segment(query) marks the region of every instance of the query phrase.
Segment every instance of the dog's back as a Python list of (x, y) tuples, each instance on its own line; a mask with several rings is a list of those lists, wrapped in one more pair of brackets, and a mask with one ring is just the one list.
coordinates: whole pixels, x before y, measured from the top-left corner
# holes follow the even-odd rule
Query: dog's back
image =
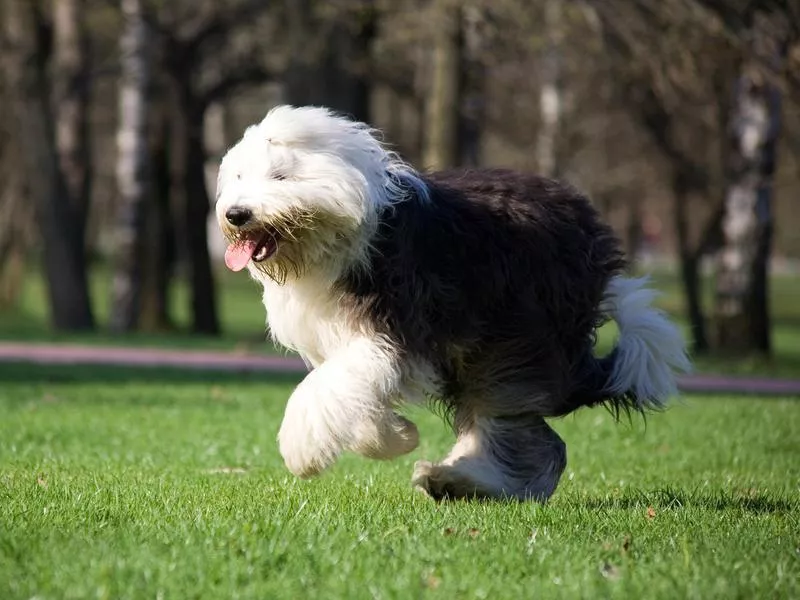
[(399, 341), (405, 350), (437, 365), (446, 380), (447, 404), (458, 403), (457, 398), (497, 384), (538, 388), (542, 414), (563, 413), (563, 403), (569, 394), (575, 371), (591, 350), (594, 330), (600, 317), (599, 306), (609, 280), (625, 268), (618, 241), (585, 197), (572, 188), (552, 180), (508, 170), (482, 169), (436, 173), (426, 176), (431, 200), (424, 202), (411, 200), (397, 205), (384, 214), (372, 249), (370, 269), (351, 272), (343, 281), (343, 290), (388, 336)]

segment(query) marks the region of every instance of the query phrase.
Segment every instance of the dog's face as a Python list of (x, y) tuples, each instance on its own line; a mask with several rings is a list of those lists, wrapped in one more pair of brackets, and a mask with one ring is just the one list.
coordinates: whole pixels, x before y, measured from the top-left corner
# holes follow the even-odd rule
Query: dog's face
[(381, 206), (392, 201), (391, 156), (366, 126), (334, 115), (325, 109), (281, 106), (270, 111), (261, 123), (249, 128), (238, 143), (227, 152), (220, 165), (216, 206), (217, 220), (230, 245), (226, 253), (226, 266), (236, 271), (248, 267), (256, 277), (263, 275), (281, 283), (292, 277), (299, 277), (310, 268), (320, 265), (333, 266), (357, 259), (364, 248)]

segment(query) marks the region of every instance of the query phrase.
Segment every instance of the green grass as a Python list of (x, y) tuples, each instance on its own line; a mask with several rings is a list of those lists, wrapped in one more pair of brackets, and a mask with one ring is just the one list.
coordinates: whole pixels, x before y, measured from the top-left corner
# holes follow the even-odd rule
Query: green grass
[(105, 329), (110, 309), (110, 276), (107, 268), (97, 267), (90, 272), (90, 289), (93, 307), (98, 325), (98, 331), (90, 333), (61, 333), (53, 331), (50, 326), (45, 283), (39, 271), (32, 269), (25, 279), (17, 305), (0, 310), (0, 339), (21, 341), (92, 344), (123, 344), (127, 346), (149, 346), (219, 350), (239, 350), (272, 353), (276, 348), (266, 340), (265, 315), (258, 285), (243, 273), (233, 274), (224, 270), (216, 271), (218, 311), (222, 332), (219, 337), (190, 334), (189, 291), (183, 280), (179, 278), (174, 281), (170, 291), (170, 313), (176, 324), (176, 331), (155, 333), (139, 332), (122, 336), (113, 334)]
[[(800, 277), (789, 275), (787, 276), (774, 276), (770, 283), (771, 314), (773, 321), (773, 336), (774, 356), (769, 359), (757, 356), (737, 358), (714, 356), (695, 357), (697, 371), (709, 373), (723, 373), (794, 378), (800, 378), (800, 295)], [(688, 324), (684, 316), (685, 310), (682, 288), (675, 273), (658, 272), (653, 275), (653, 284), (662, 294), (657, 304), (672, 316), (683, 328), (688, 340), (689, 334)], [(708, 312), (713, 305), (713, 281), (709, 278), (703, 281), (703, 304)]]
[(421, 447), (409, 456), (388, 464), (347, 456), (322, 478), (304, 483), (293, 478), (283, 468), (275, 442), (284, 403), (296, 380), (161, 371), (0, 365), (0, 598), (479, 598), (800, 598), (800, 403), (791, 399), (692, 398), (647, 421), (615, 424), (605, 410), (587, 410), (553, 423), (568, 445), (569, 463), (561, 485), (549, 505), (492, 502), (437, 505), (410, 489), (408, 481), (413, 460), (442, 456), (452, 439), (442, 422), (422, 410), (412, 411), (422, 433)]
[[(222, 333), (219, 337), (199, 336), (189, 334), (188, 291), (180, 280), (175, 282), (170, 296), (173, 314), (178, 331), (166, 333), (140, 333), (124, 336), (115, 336), (103, 330), (109, 312), (110, 280), (107, 269), (97, 268), (91, 272), (91, 290), (100, 330), (90, 334), (58, 334), (49, 328), (44, 282), (36, 271), (32, 270), (24, 285), (18, 306), (0, 311), (0, 339), (42, 342), (97, 344), (123, 344), (129, 346), (151, 346), (215, 350), (232, 350), (259, 353), (274, 353), (275, 349), (265, 336), (265, 317), (258, 286), (244, 274), (221, 270), (217, 272), (219, 311)], [(774, 357), (768, 361), (755, 356), (739, 359), (698, 357), (696, 368), (700, 372), (747, 374), (781, 377), (800, 377), (800, 293), (800, 278), (774, 277), (772, 283), (772, 309), (774, 320)], [(660, 272), (654, 275), (653, 284), (662, 294), (658, 305), (673, 315), (688, 336), (688, 329), (683, 314), (683, 300), (680, 286), (675, 274)], [(600, 352), (609, 348), (613, 340), (615, 328), (609, 327), (600, 333)], [(711, 306), (712, 292), (711, 282), (706, 280), (704, 288), (705, 306)]]

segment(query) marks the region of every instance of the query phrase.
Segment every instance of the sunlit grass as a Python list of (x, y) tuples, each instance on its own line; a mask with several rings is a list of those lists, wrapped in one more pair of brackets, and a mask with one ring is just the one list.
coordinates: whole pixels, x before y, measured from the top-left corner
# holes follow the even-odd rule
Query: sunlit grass
[[(103, 330), (109, 313), (110, 281), (107, 269), (99, 268), (92, 271), (91, 288), (100, 331), (89, 334), (58, 334), (49, 329), (44, 282), (36, 271), (32, 271), (26, 281), (18, 307), (0, 312), (0, 339), (72, 343), (107, 344), (229, 350), (272, 353), (276, 350), (267, 339), (265, 331), (265, 315), (258, 286), (244, 273), (234, 274), (221, 269), (217, 272), (219, 311), (222, 333), (219, 337), (198, 336), (188, 333), (190, 323), (188, 289), (180, 278), (173, 285), (170, 296), (173, 317), (177, 326), (177, 331), (157, 333), (139, 333), (122, 337), (113, 335)], [(701, 357), (696, 360), (696, 370), (703, 372), (749, 374), (800, 378), (800, 293), (800, 277), (773, 277), (771, 300), (774, 319), (774, 357), (768, 361), (754, 356), (741, 359)], [(652, 285), (661, 292), (657, 305), (672, 315), (682, 327), (687, 338), (689, 334), (684, 314), (683, 295), (676, 275), (660, 271), (652, 274)], [(611, 325), (601, 332), (599, 351), (607, 350), (613, 341), (616, 329)], [(712, 307), (712, 281), (706, 281), (704, 287), (705, 307)]]
[(422, 446), (411, 455), (393, 462), (375, 462), (348, 455), (322, 478), (304, 483), (287, 475), (274, 442), (284, 404), (296, 380), (144, 370), (0, 366), (0, 598), (5, 598), (494, 598), (797, 598), (800, 593), (800, 403), (786, 399), (690, 398), (658, 416), (616, 424), (604, 410), (586, 410), (553, 423), (568, 445), (569, 463), (560, 487), (549, 506), (511, 503), (464, 503), (437, 505), (410, 489), (409, 476), (414, 460), (442, 456), (453, 439), (439, 419), (419, 409), (411, 413), (422, 429)]

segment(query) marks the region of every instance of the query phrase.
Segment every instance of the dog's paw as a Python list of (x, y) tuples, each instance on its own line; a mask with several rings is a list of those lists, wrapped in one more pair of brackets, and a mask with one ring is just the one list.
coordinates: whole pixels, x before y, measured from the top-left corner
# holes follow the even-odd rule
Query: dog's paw
[(387, 418), (381, 422), (363, 422), (354, 428), (352, 450), (368, 458), (387, 460), (395, 458), (413, 451), (418, 446), (419, 440), (418, 429), (413, 422), (391, 411), (387, 413)]
[(279, 450), (286, 466), (294, 475), (304, 479), (317, 475), (334, 463), (343, 450), (342, 442), (324, 419), (321, 411), (307, 401), (309, 399), (296, 394), (290, 399), (278, 436)]
[(312, 436), (305, 433), (300, 433), (293, 427), (282, 426), (278, 439), (280, 453), (288, 470), (298, 477), (306, 479), (316, 476), (334, 463), (341, 452), (341, 445), (331, 438), (324, 436)]
[(471, 499), (493, 496), (490, 492), (484, 490), (468, 476), (458, 471), (451, 466), (433, 463), (429, 461), (416, 461), (412, 476), (412, 486), (436, 501), (460, 499)]

